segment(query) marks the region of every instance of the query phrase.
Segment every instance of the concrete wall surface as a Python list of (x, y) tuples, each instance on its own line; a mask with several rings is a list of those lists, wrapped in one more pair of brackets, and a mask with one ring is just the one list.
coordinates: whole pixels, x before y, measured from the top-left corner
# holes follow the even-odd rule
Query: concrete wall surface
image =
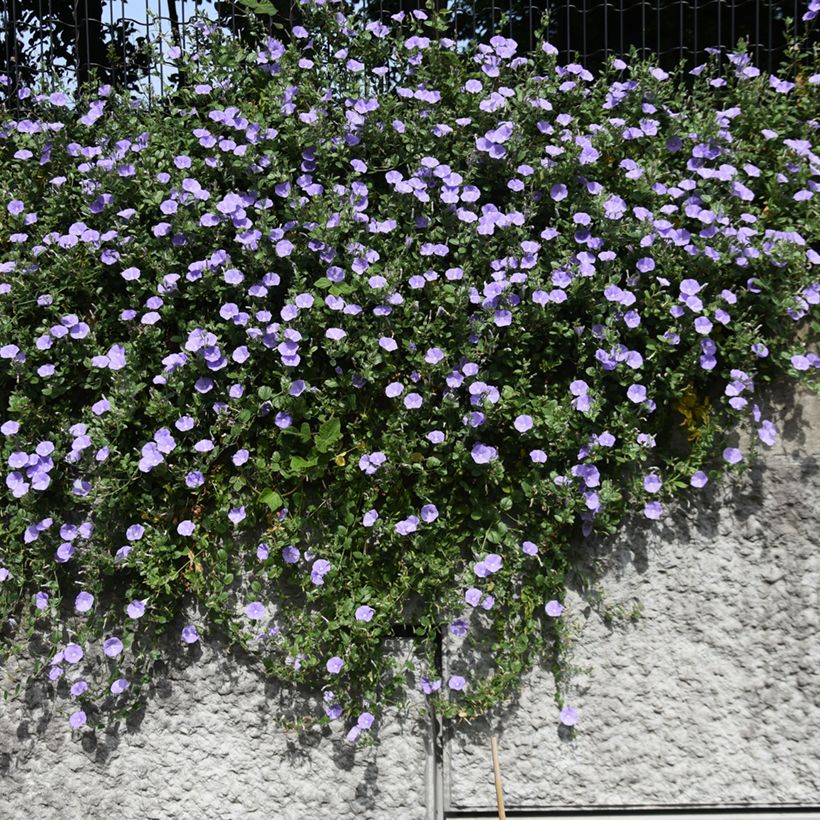
[[(564, 696), (580, 715), (575, 731), (559, 726), (552, 673), (539, 667), (529, 675), (518, 699), (481, 720), (444, 728), (439, 756), (434, 754), (433, 726), (411, 714), (389, 716), (374, 748), (350, 748), (339, 731), (297, 736), (279, 729), (269, 717), (288, 697), (218, 646), (202, 641), (200, 658), (171, 664), (139, 720), (114, 731), (72, 740), (62, 715), (50, 719), (52, 703), (32, 690), (25, 699), (0, 704), (0, 820), (103, 820), (262, 818), (433, 820), (447, 812), (491, 811), (496, 807), (489, 738), (496, 733), (507, 809), (538, 811), (587, 807), (820, 806), (820, 399), (780, 392), (773, 407), (779, 439), (746, 474), (682, 499), (659, 522), (633, 521), (616, 537), (586, 545), (566, 603), (572, 636)], [(449, 639), (444, 666), (458, 668), (460, 647)]]

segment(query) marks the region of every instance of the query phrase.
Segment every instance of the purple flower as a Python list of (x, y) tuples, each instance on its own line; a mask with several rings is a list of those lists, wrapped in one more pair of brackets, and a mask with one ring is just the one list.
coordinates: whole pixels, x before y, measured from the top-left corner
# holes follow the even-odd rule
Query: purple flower
[(418, 517), (411, 515), (408, 518), (398, 522), (395, 526), (395, 531), (401, 535), (407, 535), (417, 530), (419, 521)]
[(479, 601), (481, 597), (481, 591), (473, 587), (466, 589), (465, 596), (465, 601), (470, 605), (474, 607), (477, 606)]
[(521, 543), (522, 551), (526, 554), (532, 556), (537, 555), (538, 551), (537, 545), (533, 542), (527, 540)]
[(125, 691), (129, 688), (130, 684), (128, 680), (124, 678), (120, 678), (111, 683), (110, 690), (112, 694), (116, 695), (120, 694)]
[(417, 409), (421, 407), (423, 402), (422, 396), (418, 393), (412, 392), (407, 395), (404, 399), (404, 405), (409, 409)]
[(135, 620), (141, 618), (145, 612), (145, 600), (137, 600), (130, 602), (127, 608), (127, 613), (130, 618)]
[(432, 681), (425, 676), (422, 676), (420, 680), (420, 687), (425, 694), (429, 695), (441, 688), (441, 680)]
[(135, 524), (128, 527), (126, 531), (126, 539), (130, 541), (136, 541), (142, 538), (146, 528), (139, 524)]
[(318, 559), (313, 562), (311, 570), (311, 582), (315, 585), (324, 585), (324, 576), (330, 571), (331, 567), (330, 562), (324, 559)]
[(420, 513), (422, 521), (426, 523), (430, 523), (438, 518), (439, 513), (435, 505), (431, 504), (427, 504), (422, 507)]
[(701, 488), (705, 486), (708, 482), (708, 476), (702, 471), (698, 470), (691, 476), (690, 481), (690, 485), (696, 488)]
[(83, 591), (75, 597), (75, 609), (77, 612), (84, 613), (88, 611), (92, 608), (94, 601), (94, 596), (87, 592)]
[(466, 636), (468, 629), (468, 624), (464, 620), (460, 619), (455, 619), (452, 623), (450, 627), (450, 631), (453, 635), (458, 637), (462, 637)]
[(103, 646), (105, 655), (110, 658), (117, 657), (123, 650), (123, 643), (118, 637), (112, 637), (105, 640)]
[(542, 450), (538, 449), (534, 449), (529, 453), (532, 463), (545, 463), (547, 460), (547, 454)]
[(300, 552), (296, 547), (291, 545), (283, 548), (281, 553), (284, 562), (288, 564), (294, 564), (298, 562), (301, 556)]
[(560, 617), (566, 609), (559, 601), (555, 600), (550, 600), (545, 606), (545, 610), (548, 615), (552, 617)]
[(577, 710), (566, 705), (560, 712), (559, 719), (562, 724), (566, 726), (574, 726), (578, 720), (578, 715)]
[(487, 464), (496, 459), (498, 456), (496, 448), (480, 443), (476, 443), (471, 450), (471, 457), (476, 464)]
[(527, 415), (519, 415), (514, 422), (514, 427), (518, 432), (523, 433), (529, 430), (533, 427), (533, 420), (531, 416)]
[(70, 689), (70, 694), (74, 697), (78, 697), (86, 692), (89, 688), (87, 682), (83, 680), (79, 680), (72, 685)]
[(375, 610), (371, 607), (367, 605), (360, 605), (355, 612), (355, 617), (357, 621), (370, 622), (375, 614)]
[(362, 730), (366, 730), (370, 729), (375, 719), (371, 713), (367, 712), (363, 712), (357, 719), (357, 726)]
[(654, 493), (659, 491), (662, 485), (660, 477), (655, 474), (650, 474), (645, 477), (643, 482), (645, 490), (648, 492)]
[(775, 445), (777, 433), (775, 425), (769, 420), (764, 420), (758, 430), (758, 435), (761, 441), (767, 445), (771, 446)]
[(69, 718), (69, 723), (72, 729), (78, 729), (85, 725), (87, 721), (86, 713), (81, 710), (72, 714)]
[(192, 644), (198, 641), (199, 637), (195, 626), (191, 625), (187, 625), (182, 630), (181, 637), (184, 642), (188, 644)]
[(389, 398), (393, 398), (398, 397), (402, 393), (404, 389), (404, 385), (399, 382), (390, 382), (385, 389), (385, 395)]
[(646, 389), (642, 384), (632, 384), (627, 391), (627, 396), (633, 403), (640, 403), (645, 401), (647, 396)]
[(652, 520), (656, 520), (660, 518), (663, 511), (661, 503), (657, 501), (646, 502), (644, 509), (644, 513), (645, 517)]
[(256, 601), (249, 604), (245, 609), (245, 613), (248, 618), (252, 620), (261, 620), (265, 614), (265, 606), (260, 602)]
[(77, 643), (68, 643), (63, 652), (63, 656), (66, 662), (71, 664), (79, 662), (83, 658), (84, 654), (83, 650)]
[(338, 674), (341, 670), (344, 665), (344, 661), (339, 656), (334, 656), (329, 659), (326, 663), (326, 668), (329, 674)]
[(729, 464), (732, 465), (737, 464), (744, 459), (740, 450), (736, 448), (725, 448), (722, 454), (723, 459)]
[(190, 520), (186, 519), (179, 523), (177, 527), (177, 531), (179, 535), (185, 536), (189, 536), (193, 534), (195, 528), (195, 524)]
[(484, 558), (483, 562), (489, 573), (494, 573), (500, 570), (502, 565), (502, 559), (500, 555), (494, 553), (490, 553)]
[(454, 675), (449, 678), (448, 682), (448, 686), (451, 690), (456, 691), (463, 691), (466, 686), (466, 682), (464, 678), (458, 675)]
[(426, 434), (426, 437), (431, 443), (436, 444), (442, 443), (444, 441), (445, 437), (443, 432), (438, 430), (433, 430)]
[(246, 517), (245, 506), (241, 506), (236, 508), (233, 508), (229, 511), (228, 516), (229, 520), (235, 525), (241, 522)]
[(387, 458), (383, 452), (379, 451), (375, 451), (372, 453), (363, 455), (360, 459), (358, 463), (359, 468), (367, 474), (372, 475), (386, 462)]
[(36, 593), (35, 600), (35, 605), (38, 610), (43, 610), (47, 608), (48, 604), (49, 597), (47, 593), (41, 591)]

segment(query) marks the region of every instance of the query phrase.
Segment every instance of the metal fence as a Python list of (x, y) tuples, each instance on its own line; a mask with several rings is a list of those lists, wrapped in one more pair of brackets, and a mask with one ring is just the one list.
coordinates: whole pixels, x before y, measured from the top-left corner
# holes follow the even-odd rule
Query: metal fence
[[(799, 35), (805, 4), (796, 0), (568, 0), (521, 2), (498, 0), (435, 0), (452, 11), (450, 35), (462, 44), (499, 33), (517, 40), (523, 52), (533, 47), (540, 18), (548, 11), (550, 41), (559, 49), (561, 61), (575, 60), (592, 69), (612, 54), (626, 54), (633, 45), (644, 56), (654, 55), (660, 65), (668, 69), (682, 60), (692, 66), (703, 61), (707, 47), (733, 47), (743, 37), (756, 66), (772, 72), (782, 61), (787, 27)], [(161, 33), (171, 45), (187, 48), (187, 21), (197, 12), (238, 37), (248, 36), (251, 11), (241, 0), (0, 0), (0, 73), (10, 78), (6, 85), (7, 94), (20, 85), (36, 85), (38, 78), (60, 79), (71, 86), (88, 82), (93, 68), (99, 81), (152, 89), (161, 95), (175, 80), (172, 62), (151, 57), (143, 46)], [(283, 40), (300, 18), (300, 6), (287, 0), (273, 0), (276, 12), (255, 15)], [(422, 7), (420, 0), (364, 0), (358, 7), (370, 17), (386, 19), (389, 15)], [(260, 0), (247, 0), (259, 11)]]

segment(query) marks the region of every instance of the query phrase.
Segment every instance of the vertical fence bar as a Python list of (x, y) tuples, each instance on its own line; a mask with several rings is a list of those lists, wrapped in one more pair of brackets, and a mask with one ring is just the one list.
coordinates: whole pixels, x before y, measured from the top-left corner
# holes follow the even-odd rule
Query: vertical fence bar
[(756, 66), (759, 65), (760, 57), (760, 33), (759, 4), (760, 0), (755, 0), (755, 56), (754, 61)]
[(586, 7), (587, 0), (581, 0), (581, 58), (580, 62), (586, 67), (587, 55), (587, 5)]
[(768, 73), (772, 74), (773, 42), (772, 4), (772, 0), (767, 0), (768, 4), (769, 17), (768, 30)]
[(646, 54), (646, 0), (641, 0), (641, 59), (645, 58)]

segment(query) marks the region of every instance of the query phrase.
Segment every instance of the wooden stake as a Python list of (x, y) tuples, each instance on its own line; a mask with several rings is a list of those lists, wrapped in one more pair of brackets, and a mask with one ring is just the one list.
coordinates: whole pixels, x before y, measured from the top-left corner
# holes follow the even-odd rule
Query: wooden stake
[(498, 814), (499, 820), (506, 820), (506, 816), (504, 808), (503, 795), (501, 780), (498, 752), (497, 739), (494, 734), (491, 738), (491, 744), (493, 764), (495, 779), (495, 784)]

